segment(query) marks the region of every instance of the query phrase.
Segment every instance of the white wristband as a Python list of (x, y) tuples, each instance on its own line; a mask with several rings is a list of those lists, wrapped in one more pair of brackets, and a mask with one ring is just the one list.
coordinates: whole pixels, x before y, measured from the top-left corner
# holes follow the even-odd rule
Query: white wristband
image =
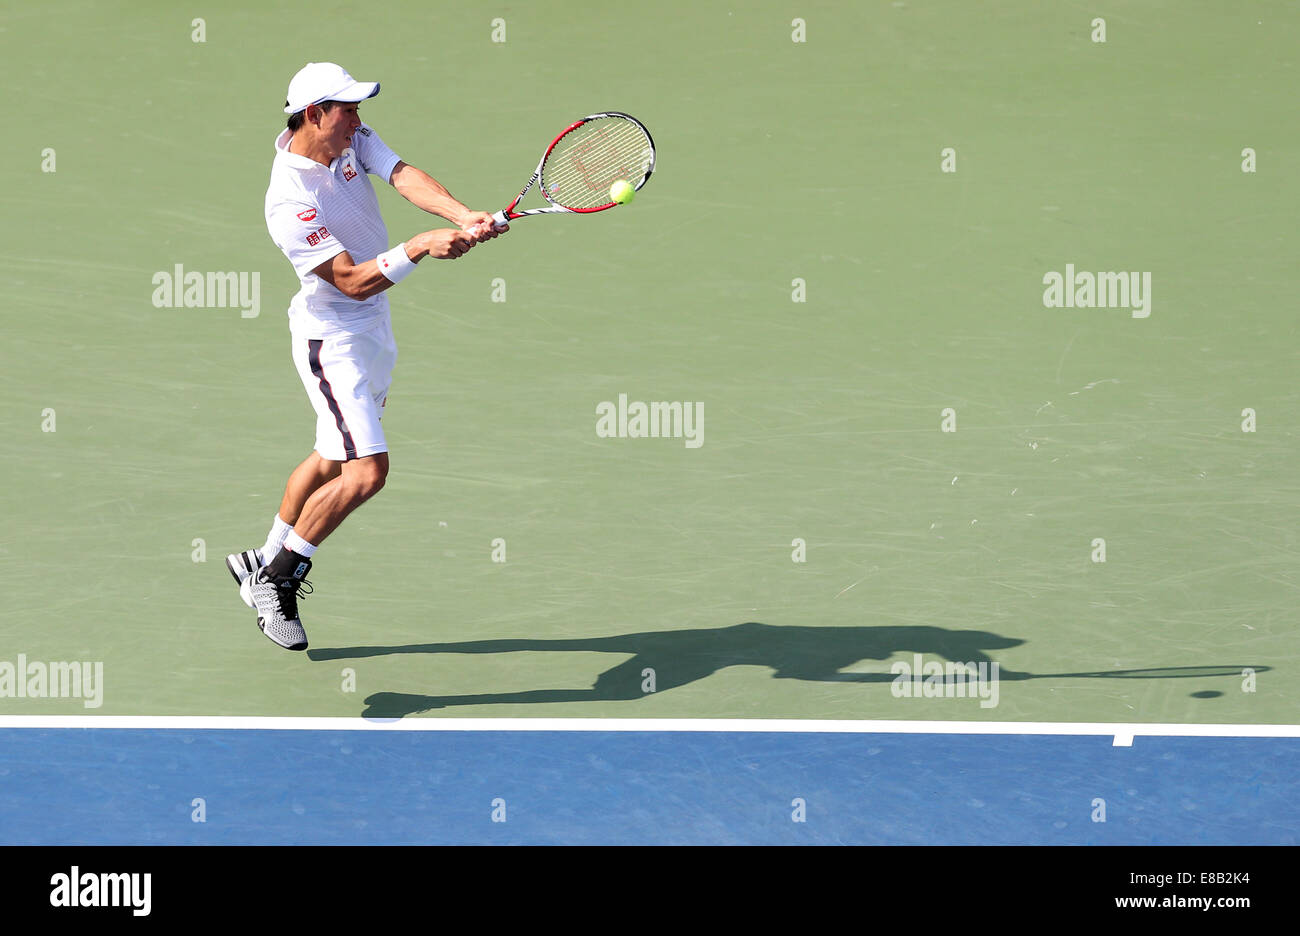
[(416, 269), (416, 265), (409, 257), (406, 252), (405, 245), (400, 243), (386, 252), (377, 255), (376, 261), (381, 274), (395, 284), (399, 282)]

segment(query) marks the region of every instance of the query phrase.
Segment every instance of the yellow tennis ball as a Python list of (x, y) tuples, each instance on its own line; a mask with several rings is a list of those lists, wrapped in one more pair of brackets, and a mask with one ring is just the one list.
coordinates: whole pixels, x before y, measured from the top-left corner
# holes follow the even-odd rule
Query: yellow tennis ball
[(627, 204), (631, 202), (635, 195), (635, 190), (631, 184), (625, 180), (618, 180), (610, 186), (610, 196), (613, 201), (619, 204)]

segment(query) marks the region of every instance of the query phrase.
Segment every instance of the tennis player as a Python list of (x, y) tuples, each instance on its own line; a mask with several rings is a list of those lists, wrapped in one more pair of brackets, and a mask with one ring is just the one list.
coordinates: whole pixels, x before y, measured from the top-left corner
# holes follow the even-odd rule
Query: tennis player
[[(397, 354), (385, 291), (412, 273), (423, 258), (457, 259), (479, 242), (498, 236), (489, 213), (469, 210), (428, 174), (402, 161), (358, 115), (359, 103), (380, 93), (379, 82), (357, 82), (337, 63), (309, 63), (290, 80), (286, 102), (287, 128), (277, 136), (264, 215), (271, 238), (290, 261), (302, 284), (289, 306), (292, 356), (317, 417), (314, 451), (290, 474), (280, 507), (264, 546), (228, 556), (227, 565), (265, 635), (286, 650), (305, 650), (308, 644), (296, 600), (311, 591), (306, 578), (315, 551), (350, 513), (382, 488), (389, 469), (388, 446), (380, 423)], [(392, 246), (368, 175), (377, 176), (418, 207), (459, 227), (432, 229)]]

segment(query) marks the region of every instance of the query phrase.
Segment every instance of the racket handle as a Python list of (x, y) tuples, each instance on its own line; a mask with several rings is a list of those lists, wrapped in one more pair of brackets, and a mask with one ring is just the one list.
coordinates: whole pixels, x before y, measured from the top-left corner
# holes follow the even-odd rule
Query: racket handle
[(494, 227), (499, 230), (507, 226), (508, 220), (504, 210), (493, 214)]

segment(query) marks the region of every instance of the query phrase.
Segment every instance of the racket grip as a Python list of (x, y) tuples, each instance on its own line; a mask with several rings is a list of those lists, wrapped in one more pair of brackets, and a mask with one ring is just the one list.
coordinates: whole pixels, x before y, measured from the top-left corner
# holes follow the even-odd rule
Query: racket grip
[(507, 226), (508, 220), (505, 211), (498, 211), (492, 215), (495, 228), (499, 230)]

